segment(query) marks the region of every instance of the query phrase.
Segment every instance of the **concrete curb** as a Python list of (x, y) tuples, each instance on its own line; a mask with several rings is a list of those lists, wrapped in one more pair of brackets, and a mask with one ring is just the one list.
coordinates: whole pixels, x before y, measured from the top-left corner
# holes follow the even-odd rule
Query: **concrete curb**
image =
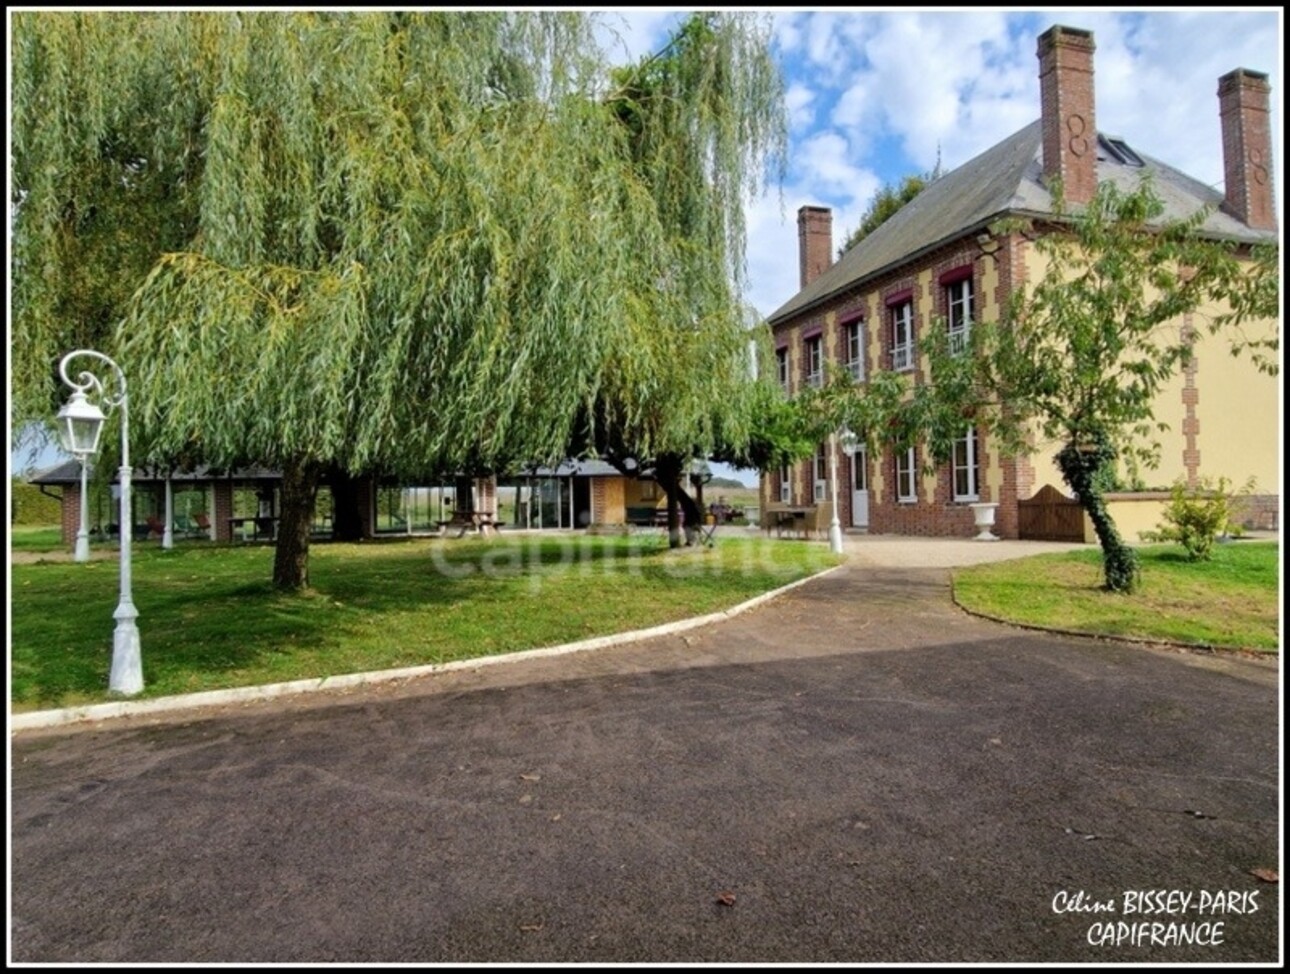
[(794, 589), (845, 567), (845, 562), (755, 597), (726, 610), (643, 629), (559, 645), (471, 659), (388, 670), (314, 678), (281, 683), (212, 691), (140, 701), (123, 701), (9, 715), (10, 732), (59, 726), (74, 723), (267, 699), (291, 694), (344, 688), (423, 676), (451, 671), (560, 655), (620, 645), (688, 630), (728, 619), (761, 605)]

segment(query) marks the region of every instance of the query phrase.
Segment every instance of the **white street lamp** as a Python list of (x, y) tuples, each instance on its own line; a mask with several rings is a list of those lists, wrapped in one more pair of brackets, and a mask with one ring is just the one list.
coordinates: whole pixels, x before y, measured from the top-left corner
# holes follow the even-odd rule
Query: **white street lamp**
[[(833, 498), (833, 515), (830, 527), (830, 536), (831, 550), (835, 553), (842, 553), (842, 536), (838, 512), (836, 477), (836, 453), (831, 450), (831, 475)], [(859, 438), (854, 432), (844, 425), (836, 435), (843, 451), (848, 458), (854, 457), (859, 445)]]
[(78, 388), (68, 403), (64, 404), (57, 416), (57, 430), (63, 450), (76, 456), (81, 468), (80, 503), (80, 520), (74, 550), (74, 561), (79, 562), (89, 561), (89, 545), (87, 528), (88, 510), (88, 457), (96, 451), (105, 416), (97, 406), (87, 400), (83, 392)]
[[(63, 381), (74, 393), (58, 414), (59, 429), (64, 448), (85, 464), (97, 450), (106, 415), (86, 397), (86, 390), (92, 390), (110, 410), (121, 408), (120, 527), (120, 598), (114, 617), (117, 621), (109, 683), (109, 691), (130, 695), (136, 694), (143, 689), (140, 639), (136, 624), (137, 614), (131, 595), (131, 543), (133, 531), (130, 496), (131, 474), (128, 447), (128, 416), (126, 382), (122, 370), (111, 358), (94, 350), (77, 350), (66, 354), (58, 367)], [(80, 372), (76, 382), (69, 378), (67, 367), (69, 361), (79, 355), (93, 358), (111, 367), (116, 388), (109, 392), (97, 376), (87, 371)]]
[(839, 554), (843, 553), (843, 541), (838, 509), (837, 474), (837, 467), (836, 460), (838, 435), (836, 431), (830, 435), (829, 459), (830, 463), (830, 485), (832, 497), (830, 526), (829, 531), (831, 553)]
[(74, 555), (74, 562), (87, 562), (90, 557), (89, 541), (87, 525), (88, 517), (88, 457), (82, 456), (78, 458), (81, 470), (79, 524), (75, 542)]

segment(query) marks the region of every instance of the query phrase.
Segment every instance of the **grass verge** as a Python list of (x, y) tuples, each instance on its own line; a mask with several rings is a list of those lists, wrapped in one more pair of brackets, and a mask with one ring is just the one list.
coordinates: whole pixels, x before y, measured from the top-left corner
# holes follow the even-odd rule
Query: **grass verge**
[[(825, 545), (758, 538), (720, 538), (715, 548), (667, 550), (653, 533), (631, 537), (549, 536), (530, 535), (484, 540), (415, 539), (354, 544), (314, 544), (310, 556), (311, 591), (301, 595), (280, 594), (271, 587), (273, 549), (264, 545), (139, 547), (133, 557), (133, 599), (139, 613), (146, 698), (457, 660), (557, 644), (638, 629), (720, 610), (838, 563)], [(119, 583), (116, 560), (44, 563), (11, 565), (11, 705), (14, 712), (105, 701)]]
[(1197, 647), (1253, 649), (1275, 653), (1279, 648), (1278, 545), (1274, 542), (1241, 541), (1216, 546), (1211, 562), (1189, 562), (1182, 547), (1162, 545), (1137, 548), (1142, 566), (1142, 591), (1126, 596), (1103, 591), (1100, 549), (1043, 555), (955, 570), (953, 577), (954, 598), (966, 610), (1013, 623), (1087, 634), (1169, 642)]
[(48, 551), (63, 550), (64, 546), (61, 535), (61, 528), (57, 526), (12, 526), (10, 530), (10, 548), (14, 551)]

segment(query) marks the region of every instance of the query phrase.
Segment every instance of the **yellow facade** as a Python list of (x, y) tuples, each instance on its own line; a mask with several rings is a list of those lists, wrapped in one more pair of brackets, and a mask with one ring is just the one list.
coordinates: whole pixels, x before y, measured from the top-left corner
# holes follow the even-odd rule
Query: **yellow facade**
[[(1227, 336), (1210, 334), (1207, 326), (1223, 308), (1210, 304), (1159, 329), (1160, 341), (1177, 341), (1187, 325), (1197, 337), (1194, 368), (1178, 372), (1162, 385), (1153, 404), (1153, 421), (1168, 427), (1153, 434), (1160, 447), (1159, 466), (1138, 471), (1140, 482), (1148, 488), (1167, 489), (1174, 481), (1226, 477), (1238, 488), (1254, 476), (1257, 494), (1280, 494), (1280, 416), (1280, 384), (1277, 377), (1260, 373), (1248, 356), (1232, 357)], [(1037, 440), (1033, 463), (1036, 491), (1047, 482), (1068, 493), (1053, 459), (1063, 444)], [(1032, 246), (1026, 250), (1027, 280), (1036, 281), (1044, 274), (1045, 262)], [(1242, 329), (1248, 337), (1262, 337), (1276, 332), (1276, 322), (1253, 322)], [(1189, 415), (1195, 427), (1189, 442)], [(1126, 464), (1120, 464), (1120, 474), (1127, 479)]]

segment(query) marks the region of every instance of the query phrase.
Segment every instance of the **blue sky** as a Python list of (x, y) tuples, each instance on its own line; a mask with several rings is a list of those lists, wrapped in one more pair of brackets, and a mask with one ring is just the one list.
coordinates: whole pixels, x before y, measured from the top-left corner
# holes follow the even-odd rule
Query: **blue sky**
[[(1285, 192), (1282, 146), (1283, 13), (1275, 7), (1213, 8), (1190, 10), (1107, 8), (1003, 8), (982, 11), (847, 9), (765, 9), (784, 78), (791, 121), (789, 168), (781, 190), (747, 202), (749, 301), (762, 315), (770, 314), (798, 291), (796, 209), (806, 204), (832, 207), (835, 248), (858, 222), (878, 188), (940, 164), (950, 171), (1040, 116), (1036, 38), (1053, 23), (1090, 30), (1094, 33), (1096, 118), (1100, 131), (1125, 138), (1130, 145), (1222, 190), (1223, 173), (1216, 79), (1238, 66), (1267, 73), (1272, 87), (1272, 126), (1278, 211)], [(620, 61), (634, 60), (662, 45), (681, 11), (623, 8), (606, 15), (605, 47)], [(29, 463), (26, 451), (10, 456), (15, 470)]]

